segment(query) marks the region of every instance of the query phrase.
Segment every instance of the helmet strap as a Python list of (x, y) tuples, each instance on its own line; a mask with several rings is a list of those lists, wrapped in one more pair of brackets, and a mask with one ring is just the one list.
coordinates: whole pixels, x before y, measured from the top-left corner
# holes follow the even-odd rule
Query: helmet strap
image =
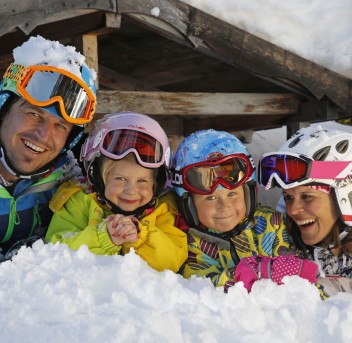
[(32, 173), (23, 173), (17, 170), (11, 163), (1, 142), (0, 140), (0, 162), (6, 170), (9, 173), (14, 176), (24, 179), (30, 179), (40, 177), (49, 172), (58, 158), (55, 159), (55, 160)]
[(190, 193), (186, 192), (181, 196), (183, 197), (177, 197), (178, 205), (182, 214), (182, 215), (189, 227), (198, 228), (200, 224), (196, 208), (194, 202)]

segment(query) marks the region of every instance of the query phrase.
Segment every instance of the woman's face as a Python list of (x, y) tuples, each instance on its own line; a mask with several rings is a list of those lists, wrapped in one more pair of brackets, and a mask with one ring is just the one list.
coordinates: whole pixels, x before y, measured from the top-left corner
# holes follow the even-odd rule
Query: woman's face
[(286, 205), (286, 213), (296, 224), (300, 231), (303, 242), (308, 245), (314, 245), (320, 243), (331, 231), (338, 218), (338, 214), (331, 195), (327, 193), (313, 189), (307, 186), (300, 186), (284, 190), (284, 197)]

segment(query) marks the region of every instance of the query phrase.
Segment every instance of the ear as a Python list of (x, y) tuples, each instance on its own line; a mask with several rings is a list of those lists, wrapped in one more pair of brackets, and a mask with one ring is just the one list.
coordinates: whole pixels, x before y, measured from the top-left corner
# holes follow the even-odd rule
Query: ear
[(197, 228), (199, 225), (199, 220), (196, 208), (193, 200), (190, 194), (188, 193), (184, 193), (183, 197), (178, 197), (178, 205), (182, 215), (185, 220), (189, 226), (190, 227)]

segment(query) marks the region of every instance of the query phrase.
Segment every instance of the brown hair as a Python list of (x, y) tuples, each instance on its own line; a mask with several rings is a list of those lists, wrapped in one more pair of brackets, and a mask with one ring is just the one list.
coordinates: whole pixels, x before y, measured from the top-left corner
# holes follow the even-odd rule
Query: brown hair
[[(332, 251), (335, 255), (339, 255), (343, 254), (352, 255), (352, 230), (341, 241), (340, 237), (340, 233), (346, 228), (346, 224), (341, 220), (343, 219), (338, 218), (329, 234), (320, 242), (320, 246), (324, 248), (333, 247)], [(286, 227), (292, 238), (294, 243), (297, 248), (302, 249), (304, 242), (302, 241), (300, 233), (297, 225), (288, 215), (286, 218)]]

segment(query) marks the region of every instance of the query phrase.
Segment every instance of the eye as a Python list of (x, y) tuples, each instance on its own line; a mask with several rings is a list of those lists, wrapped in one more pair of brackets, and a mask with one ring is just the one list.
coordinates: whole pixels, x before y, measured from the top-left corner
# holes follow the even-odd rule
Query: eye
[(291, 200), (292, 200), (293, 197), (288, 194), (284, 193), (283, 196), (284, 201), (287, 202)]
[(39, 118), (40, 117), (39, 113), (32, 111), (26, 111), (25, 114), (30, 117), (35, 117)]
[(56, 126), (58, 129), (63, 131), (67, 132), (71, 129), (70, 128), (63, 124), (59, 123), (57, 123)]
[(302, 199), (307, 200), (313, 199), (314, 197), (310, 194), (305, 193), (303, 194), (302, 195)]
[(233, 197), (237, 196), (237, 192), (233, 191), (229, 192), (228, 195), (229, 197)]
[(213, 195), (210, 195), (206, 197), (206, 200), (212, 201), (210, 200), (216, 200), (217, 198), (217, 197)]

